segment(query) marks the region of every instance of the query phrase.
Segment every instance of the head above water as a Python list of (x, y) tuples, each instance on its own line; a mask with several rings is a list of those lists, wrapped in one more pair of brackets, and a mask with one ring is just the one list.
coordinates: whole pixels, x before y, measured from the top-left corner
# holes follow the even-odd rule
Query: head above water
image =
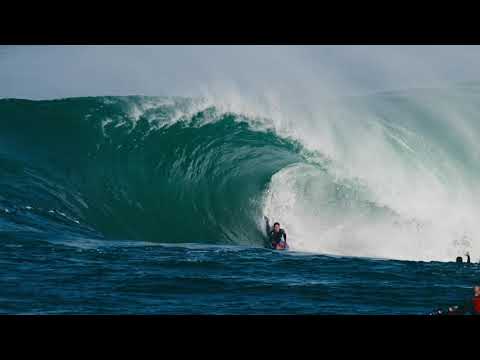
[(280, 223), (276, 222), (275, 224), (274, 222), (274, 231), (277, 232), (280, 230)]
[(463, 262), (463, 258), (459, 256), (456, 258), (456, 262), (458, 263), (462, 263)]

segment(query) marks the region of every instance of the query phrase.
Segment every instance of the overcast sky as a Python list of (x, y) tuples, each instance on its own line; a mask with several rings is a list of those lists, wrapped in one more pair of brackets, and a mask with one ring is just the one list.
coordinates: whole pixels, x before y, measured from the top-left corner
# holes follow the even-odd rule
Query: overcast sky
[(0, 46), (0, 97), (40, 99), (81, 96), (112, 95), (135, 95), (200, 96), (205, 89), (233, 86), (240, 92), (256, 93), (275, 92), (291, 95), (300, 94), (331, 94), (340, 95), (403, 89), (415, 87), (432, 87), (445, 86), (454, 82), (480, 81), (480, 46), (474, 46)]

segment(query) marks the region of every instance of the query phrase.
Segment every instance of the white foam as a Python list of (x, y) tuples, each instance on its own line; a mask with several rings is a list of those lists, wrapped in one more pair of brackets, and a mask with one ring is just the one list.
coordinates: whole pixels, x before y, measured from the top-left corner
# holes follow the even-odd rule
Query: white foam
[[(441, 261), (450, 261), (458, 255), (464, 255), (465, 251), (475, 254), (480, 254), (480, 229), (477, 218), (480, 211), (480, 196), (471, 175), (465, 172), (465, 165), (459, 162), (452, 148), (443, 143), (441, 139), (416, 129), (402, 127), (401, 119), (389, 119), (400, 123), (386, 127), (384, 121), (371, 113), (350, 113), (344, 109), (340, 111), (319, 111), (317, 124), (310, 114), (300, 113), (296, 116), (296, 122), (291, 124), (280, 116), (280, 120), (273, 118), (274, 124), (273, 128), (279, 135), (300, 141), (306, 148), (319, 152), (331, 161), (328, 170), (331, 177), (329, 181), (350, 181), (369, 190), (366, 200), (396, 213), (396, 218), (386, 217), (378, 218), (353, 212), (324, 214), (328, 205), (316, 201), (325, 191), (322, 172), (306, 167), (298, 166), (282, 170), (273, 177), (264, 201), (264, 212), (271, 218), (282, 222), (288, 231), (292, 249), (349, 256), (379, 257), (408, 260)], [(471, 120), (450, 108), (448, 114), (457, 114), (449, 119), (444, 113), (443, 124), (461, 139), (464, 128)], [(462, 129), (457, 132), (455, 120), (462, 116)], [(420, 125), (421, 118), (415, 120)]]

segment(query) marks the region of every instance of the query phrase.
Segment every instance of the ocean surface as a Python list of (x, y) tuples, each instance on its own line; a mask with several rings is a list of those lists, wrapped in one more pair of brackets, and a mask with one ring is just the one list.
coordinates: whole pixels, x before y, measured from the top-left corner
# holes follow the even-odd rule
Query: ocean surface
[[(200, 98), (158, 97), (96, 97), (44, 100), (0, 99), (0, 314), (427, 314), (435, 309), (464, 302), (480, 279), (480, 249), (478, 219), (480, 212), (480, 157), (479, 138), (480, 86), (471, 84), (444, 90), (427, 90), (377, 94), (322, 104), (321, 112), (262, 112)], [(263, 215), (280, 222), (287, 233), (290, 250), (282, 252), (266, 249)], [(455, 258), (468, 252), (474, 264), (454, 264)]]

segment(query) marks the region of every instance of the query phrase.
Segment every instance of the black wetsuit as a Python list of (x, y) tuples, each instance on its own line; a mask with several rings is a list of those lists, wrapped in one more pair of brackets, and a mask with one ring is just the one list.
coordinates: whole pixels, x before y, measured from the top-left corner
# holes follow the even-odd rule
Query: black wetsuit
[(275, 232), (273, 228), (272, 230), (271, 228), (268, 221), (267, 220), (266, 227), (266, 231), (268, 235), (271, 248), (276, 250), (276, 246), (282, 241), (282, 237), (286, 244), (287, 237), (286, 232), (282, 229), (281, 229), (277, 232)]
[[(463, 263), (463, 257), (459, 256), (456, 259), (456, 263)], [(470, 255), (469, 254), (465, 255), (467, 256), (467, 260), (466, 263), (469, 264), (471, 263)]]

